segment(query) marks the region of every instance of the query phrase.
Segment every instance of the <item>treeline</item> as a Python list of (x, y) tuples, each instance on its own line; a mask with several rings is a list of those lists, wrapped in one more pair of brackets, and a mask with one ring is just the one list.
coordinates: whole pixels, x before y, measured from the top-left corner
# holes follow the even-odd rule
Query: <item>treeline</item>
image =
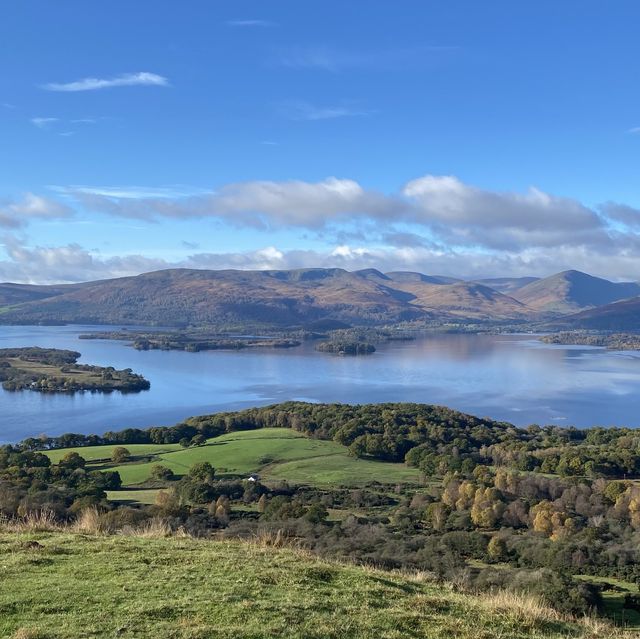
[(85, 460), (76, 453), (68, 453), (59, 464), (52, 464), (48, 457), (42, 453), (19, 450), (11, 446), (2, 446), (0, 450), (0, 517), (14, 518), (45, 510), (59, 520), (64, 521), (76, 516), (85, 508), (99, 505), (108, 509), (105, 491), (118, 489), (122, 484), (118, 472), (109, 471), (85, 470)]
[(573, 476), (631, 478), (640, 475), (640, 431), (626, 428), (600, 428), (580, 429), (554, 426), (518, 428), (511, 424), (473, 416), (441, 406), (421, 404), (393, 403), (358, 405), (287, 402), (270, 406), (195, 417), (171, 427), (110, 431), (102, 435), (67, 434), (57, 437), (27, 438), (20, 444), (24, 450), (36, 450), (106, 444), (152, 443), (157, 444), (177, 443), (199, 436), (208, 438), (235, 431), (274, 427), (290, 428), (315, 438), (335, 441), (347, 447), (353, 456), (393, 462), (404, 462), (421, 470), (424, 475), (444, 475), (449, 472), (470, 472), (478, 465), (490, 465), (531, 472), (553, 473), (565, 477)]
[(613, 350), (640, 350), (640, 334), (628, 333), (593, 333), (586, 331), (567, 331), (543, 336), (539, 339), (545, 343), (563, 345), (583, 345), (600, 347), (604, 347)]
[(90, 340), (95, 339), (105, 339), (129, 341), (131, 346), (138, 350), (178, 350), (190, 352), (197, 352), (211, 350), (241, 350), (247, 348), (290, 348), (299, 346), (301, 342), (295, 339), (266, 337), (262, 338), (235, 338), (202, 332), (146, 332), (122, 331), (85, 334), (79, 335), (80, 339)]
[(32, 362), (45, 364), (53, 366), (62, 366), (66, 364), (73, 364), (80, 358), (81, 353), (75, 351), (60, 349), (52, 349), (36, 347), (22, 347), (20, 348), (10, 348), (0, 349), (0, 360), (13, 359), (19, 359), (26, 362)]
[(315, 348), (319, 352), (339, 354), (350, 355), (359, 355), (370, 354), (376, 351), (375, 345), (366, 342), (346, 341), (329, 341), (317, 344)]

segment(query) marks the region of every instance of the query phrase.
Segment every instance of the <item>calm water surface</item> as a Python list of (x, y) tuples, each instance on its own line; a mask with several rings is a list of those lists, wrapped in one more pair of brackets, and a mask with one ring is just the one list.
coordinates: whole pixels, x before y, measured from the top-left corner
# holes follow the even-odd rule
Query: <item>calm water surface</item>
[(640, 352), (611, 352), (597, 348), (553, 346), (540, 343), (533, 336), (435, 335), (412, 342), (399, 342), (380, 346), (373, 356), (345, 357), (316, 353), (311, 343), (297, 349), (231, 352), (218, 351), (198, 353), (170, 351), (137, 351), (121, 342), (78, 340), (79, 333), (97, 331), (97, 327), (0, 327), (0, 347), (36, 346), (74, 349), (82, 352), (81, 362), (132, 369), (151, 381), (151, 390), (136, 394), (106, 394), (47, 395), (29, 391), (7, 392), (0, 389), (0, 441), (13, 441), (40, 433), (95, 432), (131, 426), (170, 425), (191, 415), (289, 400), (363, 402), (405, 401), (443, 404), (464, 411), (524, 425), (531, 423), (588, 426), (596, 424), (640, 426)]

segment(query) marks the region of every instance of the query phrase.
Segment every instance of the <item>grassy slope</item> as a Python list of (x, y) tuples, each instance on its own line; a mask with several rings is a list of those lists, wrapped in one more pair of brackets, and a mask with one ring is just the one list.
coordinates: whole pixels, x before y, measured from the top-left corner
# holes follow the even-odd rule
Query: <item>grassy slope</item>
[[(94, 446), (67, 448), (48, 451), (44, 453), (50, 458), (53, 463), (58, 463), (68, 452), (76, 452), (82, 456), (86, 461), (109, 461), (115, 448), (123, 447), (122, 443), (116, 445)], [(124, 445), (130, 452), (134, 456), (141, 456), (157, 454), (163, 452), (167, 452), (181, 449), (180, 444), (128, 444)]]
[[(389, 483), (418, 480), (419, 472), (404, 465), (357, 459), (349, 456), (346, 448), (334, 442), (310, 439), (292, 430), (275, 428), (236, 432), (209, 440), (207, 445), (183, 450), (177, 445), (137, 445), (126, 446), (133, 455), (153, 455), (152, 460), (139, 463), (129, 463), (110, 468), (119, 472), (125, 486), (137, 485), (148, 479), (153, 465), (159, 463), (167, 466), (180, 475), (186, 473), (195, 462), (209, 461), (220, 475), (235, 475), (244, 476), (255, 471), (270, 479), (285, 479), (293, 482), (319, 485), (338, 484), (359, 486), (374, 480)], [(101, 446), (51, 451), (47, 453), (55, 462), (70, 450), (75, 450), (87, 460), (109, 459), (114, 446)]]
[[(328, 563), (290, 550), (276, 550), (235, 542), (216, 542), (187, 539), (154, 539), (122, 536), (100, 537), (56, 533), (8, 534), (0, 534), (0, 562), (3, 574), (0, 584), (0, 635), (4, 637), (74, 639), (78, 637), (230, 638), (344, 638), (503, 639), (588, 637), (578, 625), (544, 619), (546, 615), (519, 613), (513, 609), (497, 610), (478, 599), (393, 573)], [(29, 549), (26, 542), (37, 539), (42, 548)]]

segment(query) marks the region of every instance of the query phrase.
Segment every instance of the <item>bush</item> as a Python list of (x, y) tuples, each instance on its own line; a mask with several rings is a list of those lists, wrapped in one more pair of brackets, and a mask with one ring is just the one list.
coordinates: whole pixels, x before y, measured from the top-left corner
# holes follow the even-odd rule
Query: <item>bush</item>
[(127, 448), (123, 447), (117, 447), (113, 450), (111, 458), (112, 462), (119, 464), (129, 461), (131, 457), (131, 453)]
[(152, 478), (158, 480), (170, 480), (175, 476), (173, 471), (168, 467), (160, 464), (156, 464), (152, 466), (150, 473)]

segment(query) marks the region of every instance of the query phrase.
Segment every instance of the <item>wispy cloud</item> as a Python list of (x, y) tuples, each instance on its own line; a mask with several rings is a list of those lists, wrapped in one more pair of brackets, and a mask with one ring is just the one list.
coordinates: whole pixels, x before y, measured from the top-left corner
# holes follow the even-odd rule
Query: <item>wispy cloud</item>
[(32, 124), (39, 128), (43, 129), (59, 121), (59, 119), (54, 117), (35, 117), (30, 120)]
[(640, 134), (640, 127), (634, 127), (630, 129), (628, 129), (627, 133), (636, 135)]
[(165, 77), (154, 73), (144, 72), (138, 72), (119, 75), (111, 78), (88, 78), (66, 83), (49, 83), (44, 85), (40, 88), (51, 91), (70, 92), (75, 92), (97, 90), (117, 87), (138, 86), (160, 86), (164, 87), (169, 86), (169, 80)]
[(292, 47), (277, 51), (271, 60), (274, 64), (293, 69), (315, 69), (334, 72), (353, 69), (397, 70), (399, 68), (405, 69), (410, 67), (430, 65), (443, 60), (460, 51), (458, 46), (421, 45), (412, 47), (374, 50), (354, 50), (338, 49), (330, 46)]
[(7, 102), (2, 102), (0, 104), (3, 108), (10, 109), (12, 110), (17, 108), (15, 105)]
[(316, 121), (350, 117), (371, 115), (371, 112), (349, 105), (335, 105), (319, 106), (303, 101), (285, 101), (276, 105), (278, 111), (282, 116), (295, 121)]
[(100, 197), (134, 200), (151, 198), (160, 199), (174, 199), (207, 194), (211, 191), (186, 185), (172, 185), (159, 187), (139, 186), (96, 186), (82, 185), (62, 186), (52, 185), (47, 188), (58, 193), (74, 196), (80, 194), (102, 196)]
[(230, 20), (226, 22), (227, 25), (233, 27), (272, 27), (276, 26), (276, 23), (267, 20), (259, 19), (246, 19), (242, 20)]
[[(83, 125), (96, 124), (99, 120), (105, 118), (82, 118), (67, 120), (54, 117), (35, 117), (30, 119), (30, 122), (35, 126), (43, 130), (52, 129), (57, 125), (63, 126), (76, 125)], [(58, 135), (66, 137), (74, 135), (75, 131), (69, 130), (63, 132), (58, 131)]]
[(11, 228), (19, 228), (25, 226), (31, 221), (35, 219), (57, 219), (67, 217), (73, 214), (72, 209), (66, 205), (54, 200), (31, 193), (26, 193), (21, 200), (12, 201), (4, 200), (0, 200), (0, 227)]

